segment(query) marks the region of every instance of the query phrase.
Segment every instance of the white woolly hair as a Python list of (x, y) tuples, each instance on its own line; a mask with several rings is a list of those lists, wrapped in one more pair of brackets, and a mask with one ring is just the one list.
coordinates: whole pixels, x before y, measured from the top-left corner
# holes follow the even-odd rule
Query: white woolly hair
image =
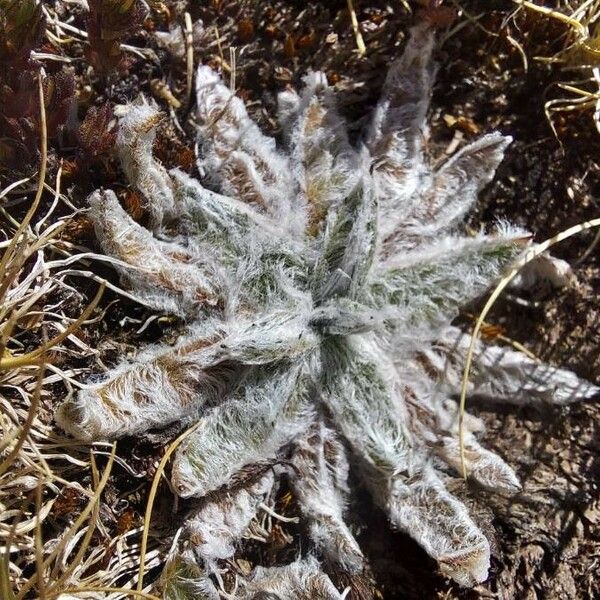
[[(129, 107), (120, 122), (117, 146), (125, 174), (144, 199), (150, 227), (137, 224), (123, 209), (113, 191), (96, 191), (88, 199), (98, 241), (123, 280), (150, 307), (182, 317), (185, 335), (171, 347), (163, 343), (144, 349), (62, 404), (57, 413), (58, 424), (78, 438), (95, 440), (142, 434), (152, 428), (200, 422), (176, 452), (171, 478), (173, 491), (200, 504), (175, 543), (161, 583), (165, 598), (216, 598), (221, 561), (234, 559), (237, 542), (282, 470), (288, 472), (314, 552), (332, 568), (356, 577), (364, 567), (364, 557), (345, 520), (349, 462), (393, 526), (409, 534), (437, 561), (443, 574), (468, 587), (487, 578), (491, 548), (464, 505), (445, 488), (449, 474), (461, 468), (456, 401), (469, 338), (450, 326), (460, 307), (487, 290), (530, 242), (527, 233), (500, 222), (492, 234), (466, 235), (461, 222), (482, 188), (490, 182), (512, 138), (494, 131), (467, 145), (439, 166), (432, 166), (421, 148), (427, 133), (425, 120), (435, 70), (431, 62), (434, 34), (425, 24), (414, 27), (401, 58), (392, 65), (369, 124), (356, 144), (351, 144), (331, 87), (322, 73), (309, 73), (300, 94), (288, 89), (279, 96), (279, 118), (286, 147), (280, 148), (251, 121), (244, 105), (208, 66), (199, 66), (196, 78), (200, 181), (178, 170), (167, 171), (151, 153), (160, 117), (155, 106), (143, 100)], [(469, 393), (515, 403), (567, 403), (599, 394), (599, 388), (568, 371), (538, 363), (513, 350), (478, 342)], [(236, 600), (257, 597), (342, 599), (312, 556), (283, 567), (259, 568), (240, 580)], [(509, 465), (477, 442), (484, 423), (465, 414), (465, 460), (470, 479), (495, 492), (515, 493), (520, 481)], [(554, 283), (568, 283), (568, 268), (549, 259), (526, 271), (518, 285), (528, 285), (544, 274)]]
[(200, 66), (196, 74), (196, 94), (200, 141), (202, 145), (203, 158), (199, 165), (199, 169), (209, 182), (219, 186), (226, 194), (252, 204), (281, 223), (285, 229), (297, 230), (303, 225), (292, 218), (298, 214), (292, 205), (290, 192), (292, 188), (287, 159), (276, 150), (274, 140), (264, 135), (249, 117), (242, 101), (233, 94), (216, 73), (206, 66)]
[(149, 428), (162, 427), (176, 421), (199, 415), (206, 406), (213, 406), (221, 402), (228, 388), (230, 378), (241, 373), (244, 366), (266, 364), (300, 357), (316, 348), (318, 341), (313, 331), (308, 328), (304, 317), (293, 317), (280, 311), (251, 322), (239, 320), (227, 330), (223, 327), (205, 324), (170, 350), (158, 345), (148, 348), (137, 356), (134, 361), (124, 363), (112, 370), (108, 378), (81, 391), (76, 398), (62, 404), (56, 414), (57, 421), (61, 427), (76, 437), (93, 440), (110, 439), (141, 433)]
[(304, 517), (308, 522), (308, 533), (316, 548), (328, 562), (349, 573), (358, 573), (364, 568), (364, 558), (359, 546), (344, 520), (344, 514), (349, 493), (348, 480), (349, 466), (344, 447), (334, 432), (321, 422), (317, 422), (296, 443), (291, 461), (293, 466), (291, 473), (294, 492), (297, 496), (300, 508)]
[[(571, 371), (555, 367), (531, 358), (506, 346), (495, 346), (476, 341), (474, 366), (469, 382), (469, 394), (492, 400), (521, 405), (530, 404), (541, 406), (548, 404), (563, 406), (600, 396), (600, 387), (578, 377)], [(428, 357), (436, 353), (443, 358), (443, 367), (439, 374), (439, 380), (449, 394), (459, 394), (462, 376), (462, 362), (471, 341), (470, 336), (453, 327), (447, 327), (442, 332)]]
[(430, 465), (424, 465), (422, 471), (408, 480), (404, 480), (400, 477), (390, 481), (390, 487), (384, 494), (382, 490), (376, 490), (378, 501), (388, 511), (392, 525), (408, 533), (437, 561), (442, 572), (464, 586), (470, 587), (487, 579), (490, 562), (490, 547), (488, 541), (471, 519), (465, 506), (449, 493)]
[(247, 486), (236, 489), (213, 500), (209, 500), (198, 510), (190, 515), (186, 523), (186, 534), (196, 554), (209, 564), (220, 559), (228, 559), (234, 556), (237, 544), (253, 519), (256, 515), (260, 505), (270, 493), (274, 484), (274, 478), (273, 471), (269, 470), (255, 482)]
[(156, 346), (137, 356), (134, 363), (125, 363), (112, 370), (108, 378), (79, 392), (77, 397), (62, 404), (56, 414), (57, 423), (66, 431), (81, 439), (92, 440), (113, 439), (128, 435), (134, 435), (156, 427), (163, 427), (175, 421), (184, 420), (198, 414), (205, 405), (214, 405), (224, 393), (227, 386), (226, 370), (209, 369), (215, 365), (211, 355), (205, 353), (205, 361), (201, 359), (202, 352), (184, 355), (172, 351), (165, 353), (163, 348)]
[[(494, 236), (479, 235), (469, 238), (446, 237), (424, 247), (406, 252), (399, 256), (388, 259), (379, 266), (379, 271), (371, 274), (370, 294), (372, 303), (382, 308), (392, 307), (385, 312), (386, 320), (394, 322), (399, 342), (410, 344), (410, 338), (419, 340), (419, 344), (436, 338), (441, 328), (446, 327), (449, 321), (458, 315), (459, 307), (469, 300), (482, 294), (501, 273), (504, 265), (508, 264), (519, 255), (528, 238), (522, 230), (501, 228)], [(401, 341), (406, 331), (407, 342)]]
[(190, 548), (185, 548), (182, 552), (176, 551), (172, 552), (165, 563), (158, 585), (161, 596), (164, 600), (220, 600), (220, 594), (202, 567), (197, 562), (194, 551)]
[(108, 190), (94, 192), (88, 199), (90, 210), (89, 215), (94, 225), (97, 237), (104, 251), (123, 262), (117, 268), (126, 282), (137, 291), (147, 304), (154, 308), (184, 316), (198, 312), (204, 306), (216, 307), (225, 302), (223, 276), (217, 263), (191, 248), (185, 247), (173, 241), (164, 241), (154, 238), (149, 231), (135, 222), (124, 210), (113, 192)]
[(338, 205), (356, 186), (360, 178), (359, 159), (356, 151), (348, 141), (345, 122), (338, 115), (335, 97), (332, 89), (328, 86), (326, 76), (320, 72), (312, 72), (304, 78), (304, 89), (301, 96), (293, 95), (288, 92), (282, 92), (278, 97), (280, 122), (288, 127), (287, 141), (293, 166), (292, 170), (298, 186), (297, 202), (308, 210), (308, 235), (316, 235), (322, 231), (325, 218), (330, 208)]
[(145, 200), (145, 205), (151, 216), (151, 225), (154, 230), (160, 230), (165, 219), (171, 219), (175, 214), (175, 205), (173, 191), (173, 184), (165, 168), (153, 157), (152, 147), (156, 137), (156, 126), (163, 117), (154, 102), (149, 102), (142, 96), (138, 103), (129, 106), (125, 115), (120, 121), (116, 145), (123, 169), (132, 185), (138, 188)]
[[(405, 398), (411, 421), (411, 429), (422, 442), (429, 447), (432, 454), (440, 460), (438, 467), (443, 470), (449, 468), (458, 475), (462, 475), (462, 463), (458, 439), (459, 427), (459, 413), (457, 403), (446, 396), (447, 390), (442, 388), (431, 376), (438, 367), (443, 373), (444, 359), (437, 354), (432, 355), (423, 353), (412, 361), (400, 360), (395, 364), (399, 379), (405, 384)], [(464, 458), (469, 478), (484, 487), (497, 492), (514, 493), (520, 489), (520, 483), (512, 468), (497, 455), (483, 448), (474, 436), (486, 430), (482, 420), (467, 413), (464, 417), (464, 437), (465, 451)]]
[[(396, 378), (393, 364), (378, 348), (375, 342), (365, 336), (354, 336), (350, 340), (343, 363), (338, 366), (337, 376), (322, 389), (323, 397), (359, 459), (358, 465), (376, 501), (388, 514), (392, 525), (410, 534), (440, 565), (442, 569), (463, 585), (472, 585), (485, 579), (489, 565), (489, 545), (485, 537), (469, 517), (467, 509), (447, 492), (442, 482), (416, 449), (416, 438), (408, 429), (409, 419), (403, 396), (402, 383)], [(334, 366), (326, 363), (326, 368), (333, 370)]]
[(268, 378), (259, 376), (258, 381), (245, 382), (238, 396), (203, 417), (200, 427), (179, 447), (172, 469), (172, 485), (182, 497), (201, 497), (225, 485), (245, 466), (272, 462), (276, 459), (280, 448), (290, 442), (304, 430), (311, 419), (312, 410), (306, 401), (304, 383), (298, 368), (288, 368)]
[(312, 556), (303, 560), (299, 559), (285, 566), (268, 568), (258, 567), (254, 570), (251, 580), (246, 583), (241, 598), (245, 600), (251, 600), (258, 597), (264, 597), (276, 599), (321, 600), (343, 600), (343, 597), (333, 584), (327, 575), (320, 570), (318, 562)]

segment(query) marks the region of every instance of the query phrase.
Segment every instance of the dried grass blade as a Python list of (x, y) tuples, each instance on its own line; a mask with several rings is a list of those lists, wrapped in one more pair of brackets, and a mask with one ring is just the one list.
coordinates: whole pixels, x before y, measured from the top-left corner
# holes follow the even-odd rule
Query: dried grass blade
[[(107, 465), (99, 482), (95, 492), (88, 502), (86, 506), (72, 525), (63, 534), (60, 541), (44, 562), (44, 569), (50, 565), (63, 550), (65, 545), (81, 528), (86, 519), (88, 518), (95, 508), (111, 473), (116, 451), (116, 443), (113, 443), (112, 450)], [(15, 600), (22, 600), (37, 582), (40, 572), (38, 571), (23, 585)], [(58, 596), (66, 591), (61, 591), (57, 593), (55, 591), (52, 596)]]
[(98, 304), (104, 292), (105, 286), (101, 285), (94, 298), (77, 320), (59, 334), (35, 350), (23, 355), (1, 359), (0, 362), (0, 370), (11, 369), (35, 364), (35, 360), (50, 350), (65, 339), (80, 327), (83, 322), (86, 321)]
[(149, 533), (150, 523), (154, 501), (160, 480), (164, 472), (167, 463), (169, 459), (183, 441), (198, 429), (202, 422), (198, 422), (183, 433), (171, 443), (160, 462), (155, 474), (149, 494), (144, 520), (141, 546), (140, 551), (139, 572), (137, 586), (137, 591), (141, 592), (143, 588), (143, 583), (145, 567), (145, 562)]
[[(20, 237), (27, 227), (36, 211), (42, 196), (47, 170), (47, 152), (48, 148), (46, 115), (43, 84), (41, 70), (38, 76), (38, 97), (40, 105), (40, 118), (41, 140), (40, 144), (41, 158), (41, 162), (38, 186), (34, 200), (30, 208), (18, 228), (5, 253), (0, 260), (0, 274), (4, 273), (7, 265), (13, 254), (14, 248), (18, 242)], [(4, 283), (0, 288), (0, 297), (2, 297), (5, 290)]]
[(526, 253), (500, 281), (493, 291), (481, 312), (472, 331), (471, 340), (466, 358), (461, 387), (459, 413), (459, 438), (461, 467), (463, 478), (467, 479), (467, 473), (465, 456), (464, 429), (464, 420), (468, 382), (477, 338), (489, 312), (502, 292), (524, 266), (556, 244), (579, 233), (593, 228), (600, 227), (600, 217), (579, 224), (567, 229), (548, 239)]

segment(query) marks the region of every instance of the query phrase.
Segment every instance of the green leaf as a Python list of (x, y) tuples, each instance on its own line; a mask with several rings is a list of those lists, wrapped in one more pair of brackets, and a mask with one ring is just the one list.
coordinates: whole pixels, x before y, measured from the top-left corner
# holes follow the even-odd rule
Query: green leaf
[(377, 209), (375, 195), (370, 183), (363, 178), (344, 201), (335, 216), (333, 223), (327, 230), (322, 252), (316, 266), (311, 286), (314, 300), (317, 305), (337, 296), (343, 296), (356, 300), (361, 298), (364, 286), (373, 261), (376, 238)]
[(183, 497), (200, 497), (229, 483), (246, 466), (256, 467), (274, 460), (280, 448), (289, 442), (310, 424), (311, 409), (307, 405), (307, 392), (306, 381), (300, 375), (299, 368), (286, 365), (277, 370), (266, 368), (257, 371), (240, 385), (239, 391), (231, 400), (217, 407), (201, 421), (201, 425), (178, 450), (172, 471), (173, 488)]
[(390, 306), (396, 307), (393, 313), (398, 322), (398, 326), (407, 329), (434, 324), (444, 323), (456, 316), (461, 305), (483, 293), (522, 249), (523, 233), (508, 234), (496, 237), (458, 238), (448, 238), (422, 250), (418, 249), (397, 259), (392, 259), (373, 279), (370, 289), (372, 305), (379, 308)]
[(327, 339), (323, 347), (323, 373), (320, 391), (323, 400), (333, 415), (335, 421), (363, 465), (370, 471), (387, 477), (408, 468), (409, 456), (413, 444), (412, 437), (407, 429), (407, 415), (391, 379), (393, 367), (369, 335), (357, 335), (350, 339), (336, 338)]

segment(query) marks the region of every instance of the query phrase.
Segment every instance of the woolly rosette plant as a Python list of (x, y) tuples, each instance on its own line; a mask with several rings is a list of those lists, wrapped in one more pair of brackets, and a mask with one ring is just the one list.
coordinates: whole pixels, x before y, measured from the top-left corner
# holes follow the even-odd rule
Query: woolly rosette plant
[[(219, 562), (234, 557), (237, 543), (285, 474), (290, 480), (311, 545), (309, 554), (286, 566), (254, 569), (228, 598), (343, 598), (320, 566), (356, 574), (365, 568), (362, 551), (345, 519), (351, 468), (395, 528), (409, 534), (436, 560), (442, 573), (467, 587), (487, 579), (491, 547), (465, 506), (446, 489), (446, 481), (461, 470), (456, 396), (469, 337), (450, 325), (460, 306), (483, 293), (526, 246), (528, 235), (503, 223), (491, 234), (464, 235), (461, 222), (482, 188), (491, 180), (510, 139), (498, 133), (487, 134), (434, 168), (423, 156), (422, 141), (433, 76), (431, 32), (422, 26), (414, 29), (402, 57), (392, 66), (368, 126), (356, 144), (350, 143), (332, 91), (321, 72), (307, 75), (301, 95), (289, 90), (279, 95), (279, 115), (286, 149), (281, 149), (250, 120), (243, 104), (208, 66), (199, 67), (196, 78), (200, 181), (177, 170), (167, 171), (151, 156), (158, 111), (146, 102), (131, 107), (120, 123), (118, 146), (124, 170), (145, 199), (150, 225), (144, 228), (126, 214), (112, 191), (97, 191), (88, 199), (99, 242), (131, 289), (156, 309), (181, 316), (188, 333), (173, 346), (158, 344), (144, 350), (60, 406), (56, 419), (67, 432), (85, 440), (105, 440), (140, 434), (175, 423), (180, 427), (200, 424), (178, 449), (171, 470), (172, 489), (181, 497), (203, 499), (186, 519), (160, 581), (165, 597), (218, 598)], [(596, 394), (599, 390), (567, 371), (540, 364), (511, 349), (479, 345), (469, 392), (512, 403), (566, 403)], [(477, 417), (465, 415), (464, 459), (469, 479), (488, 489), (511, 494), (520, 488), (512, 468), (476, 441), (485, 426)]]

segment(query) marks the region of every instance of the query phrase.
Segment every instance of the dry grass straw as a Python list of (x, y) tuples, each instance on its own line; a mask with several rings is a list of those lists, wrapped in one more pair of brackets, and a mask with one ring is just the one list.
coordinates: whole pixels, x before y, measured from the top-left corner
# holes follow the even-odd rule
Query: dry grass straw
[(191, 103), (193, 84), (194, 60), (193, 35), (193, 27), (192, 18), (189, 12), (185, 12), (184, 18), (185, 28), (186, 63), (186, 108), (189, 109)]
[(556, 244), (587, 230), (600, 227), (600, 217), (579, 224), (565, 230), (537, 245), (529, 251), (525, 253), (522, 257), (499, 282), (484, 306), (477, 319), (471, 335), (471, 340), (467, 354), (461, 385), (459, 419), (459, 442), (462, 474), (465, 480), (468, 476), (465, 457), (464, 430), (464, 420), (468, 382), (474, 354), (476, 342), (486, 318), (495, 303), (503, 291), (524, 266)]
[(153, 507), (157, 491), (168, 461), (173, 454), (184, 440), (195, 431), (201, 425), (200, 421), (189, 428), (180, 435), (170, 444), (160, 462), (156, 471), (148, 497), (144, 520), (139, 561), (139, 570), (137, 587), (137, 591), (142, 591), (146, 565), (146, 557)]
[(562, 24), (565, 28), (565, 46), (559, 53), (551, 56), (535, 56), (535, 60), (560, 64), (565, 70), (577, 73), (577, 79), (573, 81), (562, 81), (555, 84), (561, 91), (568, 92), (570, 96), (554, 98), (546, 102), (544, 106), (547, 118), (556, 137), (560, 141), (554, 120), (555, 114), (575, 112), (592, 109), (595, 127), (600, 133), (600, 71), (598, 67), (600, 56), (600, 0), (586, 0), (575, 5), (568, 2), (559, 2), (556, 9), (547, 8), (526, 0), (512, 0), (517, 4), (527, 10)]
[[(60, 437), (52, 425), (53, 385), (61, 384), (70, 390), (84, 370), (65, 367), (69, 361), (95, 353), (76, 332), (83, 325), (98, 320), (90, 319), (103, 293), (102, 282), (92, 302), (83, 307), (83, 295), (70, 285), (67, 275), (85, 276), (85, 271), (67, 268), (73, 262), (82, 262), (95, 255), (59, 238), (69, 218), (54, 215), (58, 205), (73, 207), (60, 191), (60, 171), (54, 191), (47, 184), (47, 136), (42, 73), (37, 80), (40, 108), (40, 166), (35, 194), (22, 220), (15, 218), (10, 209), (28, 196), (18, 193), (29, 178), (14, 182), (0, 192), (0, 230), (2, 234), (0, 266), (0, 599), (19, 600), (34, 597), (44, 600), (66, 596), (114, 598), (133, 597), (156, 598), (144, 591), (134, 591), (139, 555), (139, 528), (111, 538), (100, 518), (100, 506), (117, 457), (115, 445), (111, 449), (103, 469), (98, 468), (96, 457), (106, 453), (105, 445), (91, 446)], [(70, 491), (80, 498), (67, 514), (55, 514), (58, 501), (67, 497)], [(55, 196), (45, 214), (39, 218), (44, 192), (49, 189)], [(72, 318), (73, 301), (82, 308), (77, 316)], [(157, 559), (154, 550), (147, 558), (150, 565)]]
[(351, 22), (356, 42), (356, 44), (359, 56), (364, 56), (366, 52), (366, 47), (360, 28), (354, 5), (353, 0), (347, 0), (349, 15), (350, 13)]

